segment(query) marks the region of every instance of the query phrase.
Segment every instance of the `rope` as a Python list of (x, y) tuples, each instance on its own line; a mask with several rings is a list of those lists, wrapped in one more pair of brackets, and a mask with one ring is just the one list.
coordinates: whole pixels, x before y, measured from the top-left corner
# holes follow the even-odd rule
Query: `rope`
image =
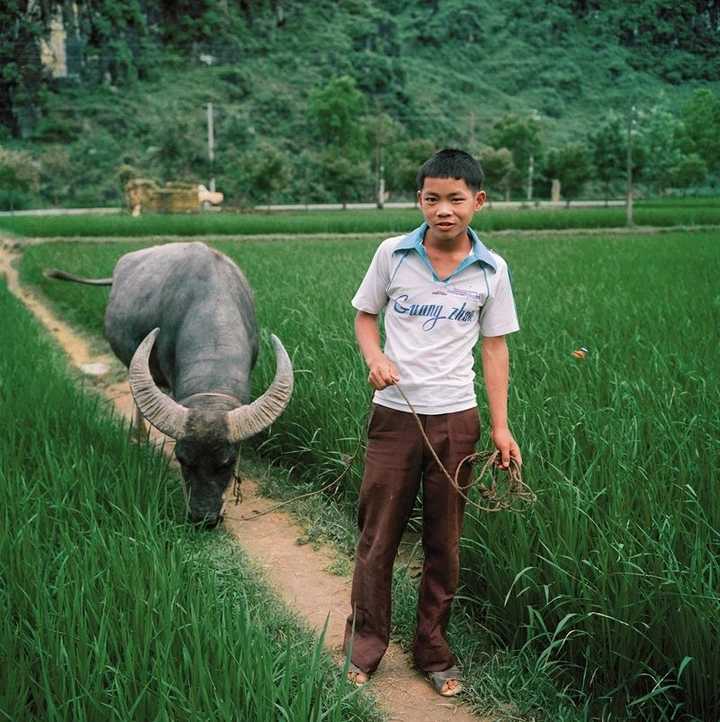
[[(500, 454), (497, 450), (474, 453), (466, 456), (459, 463), (452, 477), (440, 460), (424, 430), (422, 423), (413, 406), (399, 385), (395, 385), (415, 419), (422, 436), (435, 461), (449, 482), (466, 502), (480, 511), (492, 513), (505, 510), (520, 511), (536, 501), (536, 496), (528, 486), (523, 482), (520, 465), (511, 457), (509, 469), (505, 472), (506, 483), (498, 484), (497, 475), (498, 467), (497, 460)], [(283, 501), (265, 510), (248, 515), (237, 516), (228, 514), (222, 516), (237, 521), (250, 521), (275, 511), (296, 501), (326, 492), (340, 482), (347, 473), (363, 445), (360, 439), (353, 454), (347, 458), (344, 468), (338, 477), (320, 489), (298, 495)], [(467, 496), (459, 481), (461, 469), (467, 463), (471, 464), (476, 461), (482, 461), (483, 465), (478, 475), (466, 488), (476, 484), (480, 495), (487, 505), (480, 504)], [(233, 489), (234, 506), (238, 506), (243, 500), (241, 485), (242, 478), (237, 469), (234, 474)], [(487, 486), (480, 481), (489, 472), (491, 481)]]
[[(525, 510), (523, 505), (530, 505), (536, 501), (536, 494), (523, 482), (520, 465), (512, 457), (506, 475), (506, 483), (498, 484), (497, 475), (500, 452), (496, 450), (479, 452), (467, 455), (459, 463), (453, 477), (440, 460), (424, 430), (422, 423), (413, 406), (399, 385), (394, 384), (408, 406), (415, 419), (421, 434), (436, 463), (450, 483), (466, 502), (480, 511), (493, 513), (506, 510), (517, 511)], [(460, 472), (464, 464), (479, 461), (484, 463), (477, 477), (467, 485), (468, 490), (475, 483), (480, 495), (487, 505), (480, 504), (467, 496), (459, 481)], [(480, 481), (489, 472), (491, 482), (487, 486)]]
[[(334, 486), (338, 485), (349, 469), (357, 456), (362, 444), (360, 440), (354, 453), (346, 459), (344, 468), (338, 477), (320, 489), (294, 496), (277, 504), (265, 510), (248, 515), (234, 516), (236, 515), (223, 514), (224, 517), (236, 521), (251, 521), (272, 512), (298, 500), (326, 492)], [(236, 470), (233, 482), (233, 488), (234, 506), (237, 506), (243, 499), (240, 486), (242, 481), (242, 476)]]

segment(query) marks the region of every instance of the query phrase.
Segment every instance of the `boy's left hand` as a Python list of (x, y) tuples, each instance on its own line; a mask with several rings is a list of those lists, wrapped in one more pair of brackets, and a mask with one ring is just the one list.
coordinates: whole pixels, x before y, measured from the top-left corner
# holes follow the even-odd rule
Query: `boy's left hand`
[(495, 446), (500, 453), (500, 458), (497, 463), (503, 469), (508, 471), (509, 468), (511, 458), (520, 466), (522, 463), (522, 457), (519, 447), (508, 428), (492, 429), (492, 439)]

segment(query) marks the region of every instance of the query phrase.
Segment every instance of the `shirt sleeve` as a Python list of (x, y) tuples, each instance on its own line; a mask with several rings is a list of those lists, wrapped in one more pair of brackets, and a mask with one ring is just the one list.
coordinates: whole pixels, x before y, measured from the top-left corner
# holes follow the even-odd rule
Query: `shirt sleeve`
[(507, 264), (503, 262), (498, 269), (494, 291), (487, 301), (480, 315), (480, 332), (483, 337), (501, 336), (518, 331), (519, 326)]
[(387, 289), (389, 282), (389, 262), (386, 244), (381, 244), (377, 249), (363, 280), (351, 302), (356, 310), (378, 315), (388, 302)]

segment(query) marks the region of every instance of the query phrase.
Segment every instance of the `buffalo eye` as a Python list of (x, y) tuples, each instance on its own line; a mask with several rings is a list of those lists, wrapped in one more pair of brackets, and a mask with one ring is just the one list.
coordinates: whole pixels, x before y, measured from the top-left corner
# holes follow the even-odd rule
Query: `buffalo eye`
[(224, 471), (233, 467), (235, 462), (236, 461), (231, 458), (221, 462), (215, 467), (219, 471)]

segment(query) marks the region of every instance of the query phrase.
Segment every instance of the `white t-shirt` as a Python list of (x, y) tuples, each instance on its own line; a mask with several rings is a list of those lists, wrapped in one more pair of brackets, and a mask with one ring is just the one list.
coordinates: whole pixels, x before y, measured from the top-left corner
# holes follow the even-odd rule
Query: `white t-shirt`
[[(480, 336), (502, 336), (519, 330), (507, 265), (501, 257), (484, 246), (470, 228), (471, 252), (447, 279), (440, 280), (434, 272), (423, 245), (427, 223), (409, 234), (387, 239), (381, 243), (352, 302), (355, 309), (373, 314), (384, 312), (385, 344), (384, 353), (399, 368), (399, 385), (419, 414), (440, 414), (466, 410), (477, 405), (474, 387), (473, 349)], [(374, 395), (374, 403), (402, 411), (410, 411), (396, 387), (389, 386)]]

